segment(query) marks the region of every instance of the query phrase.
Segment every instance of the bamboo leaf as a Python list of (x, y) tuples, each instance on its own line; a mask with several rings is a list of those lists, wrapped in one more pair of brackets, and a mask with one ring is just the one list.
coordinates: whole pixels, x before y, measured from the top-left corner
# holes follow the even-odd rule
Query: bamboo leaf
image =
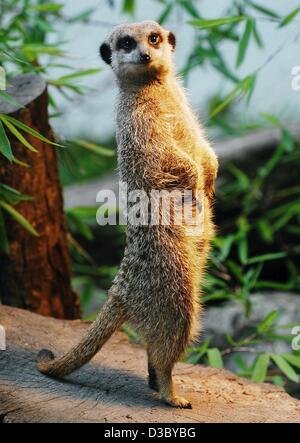
[(48, 3), (48, 4), (31, 5), (29, 8), (31, 10), (42, 12), (57, 12), (61, 10), (64, 6), (63, 4)]
[(282, 143), (284, 147), (287, 152), (291, 152), (293, 150), (294, 144), (294, 140), (290, 132), (285, 128), (283, 128), (282, 131)]
[(300, 7), (298, 7), (295, 9), (285, 17), (284, 17), (280, 23), (279, 27), (283, 27), (290, 23), (296, 17), (300, 11)]
[(21, 201), (27, 201), (32, 199), (33, 198), (29, 196), (21, 193), (17, 190), (5, 184), (1, 183), (0, 184), (0, 197), (7, 202), (13, 204), (17, 203)]
[(31, 234), (34, 236), (40, 236), (37, 232), (33, 227), (17, 210), (7, 203), (3, 201), (0, 201), (0, 205), (6, 212), (10, 214), (12, 218), (13, 218), (25, 229)]
[(115, 151), (94, 143), (79, 139), (81, 140), (75, 140), (75, 144), (83, 148), (91, 151), (99, 155), (108, 157), (112, 157), (115, 155)]
[(212, 348), (207, 351), (208, 361), (211, 366), (216, 368), (221, 369), (224, 367), (222, 356), (218, 348)]
[(256, 360), (253, 371), (252, 376), (252, 381), (256, 383), (263, 383), (266, 377), (269, 364), (270, 360), (270, 356), (267, 354), (260, 354)]
[(299, 377), (297, 374), (287, 361), (281, 356), (277, 354), (271, 354), (271, 358), (281, 371), (285, 374), (287, 378), (296, 383), (300, 382), (299, 381)]
[(31, 145), (16, 128), (13, 124), (10, 123), (6, 116), (0, 115), (0, 118), (13, 135), (27, 148), (31, 151), (34, 152), (38, 152), (36, 148)]
[(253, 29), (253, 21), (252, 19), (248, 19), (245, 25), (245, 29), (239, 45), (237, 58), (236, 65), (238, 67), (241, 65), (244, 60), (246, 52), (250, 39), (251, 34)]
[(275, 311), (270, 312), (258, 326), (257, 329), (258, 332), (261, 333), (265, 332), (270, 326), (274, 323), (278, 316), (278, 311), (277, 311), (273, 310)]
[(221, 26), (226, 24), (230, 24), (235, 23), (246, 20), (248, 18), (245, 16), (239, 15), (241, 16), (227, 17), (229, 18), (208, 19), (195, 19), (188, 21), (188, 23), (196, 27), (203, 29)]
[(296, 355), (289, 353), (285, 353), (280, 355), (293, 366), (299, 369), (300, 369), (300, 355)]
[(97, 68), (95, 69), (88, 69), (79, 71), (69, 74), (60, 77), (54, 82), (60, 82), (64, 83), (69, 80), (71, 79), (78, 78), (86, 76), (95, 74), (100, 72), (104, 70), (101, 68)]
[(251, 6), (258, 11), (273, 18), (279, 18), (279, 15), (274, 11), (270, 9), (253, 2), (251, 2)]
[(266, 254), (250, 258), (248, 260), (247, 264), (251, 264), (268, 261), (274, 260), (278, 259), (283, 258), (287, 255), (286, 252), (277, 252), (279, 253), (274, 253)]
[(273, 126), (281, 128), (282, 126), (281, 122), (280, 121), (276, 116), (266, 113), (261, 113), (259, 114), (273, 125)]
[(239, 241), (238, 246), (238, 253), (240, 262), (244, 265), (246, 265), (248, 260), (248, 244), (247, 239), (248, 238), (244, 237)]
[(124, 0), (123, 3), (123, 12), (132, 16), (134, 15), (135, 7), (135, 0)]
[(1, 121), (0, 122), (0, 150), (1, 154), (7, 158), (10, 162), (12, 161), (14, 157), (12, 152), (10, 143), (6, 135), (5, 130)]
[(198, 18), (200, 18), (197, 10), (194, 6), (192, 2), (189, 0), (179, 0), (180, 5), (193, 17)]
[(218, 114), (227, 107), (234, 98), (240, 95), (240, 96), (244, 95), (248, 93), (250, 96), (256, 78), (255, 74), (252, 74), (246, 77), (238, 83), (230, 94), (219, 104), (213, 109), (209, 116), (211, 118), (215, 117)]
[[(15, 126), (31, 135), (40, 140), (57, 147), (65, 147), (64, 145), (54, 142), (50, 140), (35, 130), (28, 126), (22, 122), (10, 116), (6, 115), (4, 118)], [(1, 119), (1, 114), (0, 117)]]
[(170, 2), (166, 7), (157, 20), (158, 23), (162, 25), (164, 24), (164, 23), (167, 19), (171, 13), (173, 9), (174, 5), (174, 3)]

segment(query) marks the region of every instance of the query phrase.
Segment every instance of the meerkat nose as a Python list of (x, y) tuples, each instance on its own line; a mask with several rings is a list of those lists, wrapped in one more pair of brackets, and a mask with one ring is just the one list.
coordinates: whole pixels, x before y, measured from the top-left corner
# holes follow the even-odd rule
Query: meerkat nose
[(141, 62), (146, 64), (150, 62), (151, 58), (149, 54), (147, 53), (140, 53), (140, 60)]

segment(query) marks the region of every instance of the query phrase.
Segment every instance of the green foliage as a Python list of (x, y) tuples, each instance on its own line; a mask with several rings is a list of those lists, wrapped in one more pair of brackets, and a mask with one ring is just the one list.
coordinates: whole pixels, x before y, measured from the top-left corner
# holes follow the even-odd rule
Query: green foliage
[[(80, 78), (98, 73), (102, 69), (93, 69), (75, 70), (70, 66), (45, 61), (45, 55), (51, 58), (68, 58), (68, 54), (62, 49), (62, 43), (58, 40), (54, 43), (48, 44), (48, 35), (58, 35), (57, 22), (72, 22), (86, 20), (94, 10), (85, 11), (81, 16), (66, 18), (63, 14), (63, 4), (55, 2), (47, 3), (42, 0), (2, 0), (1, 4), (0, 31), (0, 63), (6, 70), (8, 83), (11, 73), (36, 72), (46, 76), (49, 68), (55, 66), (73, 71), (56, 79), (47, 79), (48, 84), (64, 94), (64, 90), (70, 90), (81, 95), (85, 90), (75, 82)], [(61, 147), (64, 145), (52, 141), (32, 128), (11, 116), (0, 114), (0, 153), (8, 160), (17, 164), (22, 167), (30, 167), (15, 158), (7, 135), (7, 131), (12, 134), (28, 149), (34, 154), (38, 151), (33, 144), (22, 133), (28, 134), (32, 137), (57, 147)], [(0, 218), (2, 250), (8, 254), (9, 250), (7, 235), (5, 229), (5, 221), (2, 211), (8, 213), (29, 232), (33, 235), (37, 235), (37, 233), (23, 216), (6, 201), (2, 203)], [(112, 151), (81, 139), (77, 144), (83, 148), (91, 150), (98, 155), (103, 156), (113, 155)], [(0, 91), (0, 100), (6, 101), (19, 108), (24, 107), (5, 91)], [(50, 96), (49, 105), (56, 106)]]

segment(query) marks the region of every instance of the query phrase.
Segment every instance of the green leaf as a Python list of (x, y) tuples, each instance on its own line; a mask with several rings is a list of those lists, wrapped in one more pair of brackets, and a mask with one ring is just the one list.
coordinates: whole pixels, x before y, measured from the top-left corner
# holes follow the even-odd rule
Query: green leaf
[(11, 124), (9, 120), (8, 121), (7, 116), (0, 115), (0, 118), (5, 125), (16, 138), (27, 148), (31, 151), (34, 152), (38, 152), (36, 148), (31, 145), (16, 128), (13, 124)]
[(70, 212), (66, 211), (68, 222), (69, 227), (72, 232), (77, 232), (81, 235), (88, 240), (92, 240), (93, 236), (92, 232), (87, 223), (86, 223), (81, 219), (80, 218), (70, 211)]
[(81, 140), (76, 140), (74, 143), (79, 146), (83, 148), (91, 151), (99, 155), (107, 157), (111, 157), (115, 156), (115, 151), (91, 142), (85, 141), (87, 140), (83, 140), (79, 139)]
[(31, 5), (29, 8), (29, 9), (41, 12), (57, 12), (61, 10), (64, 6), (63, 4), (48, 3), (48, 4)]
[(10, 251), (10, 247), (7, 235), (3, 213), (2, 209), (0, 207), (0, 249), (4, 254), (9, 255)]
[(123, 3), (123, 12), (132, 16), (134, 15), (135, 7), (135, 0), (124, 0)]
[(297, 355), (289, 353), (284, 353), (280, 355), (293, 366), (299, 369), (300, 369), (300, 355)]
[(257, 225), (257, 228), (261, 236), (261, 237), (265, 242), (270, 243), (273, 241), (273, 228), (269, 221), (265, 218), (260, 218)]
[(270, 9), (253, 2), (251, 2), (251, 6), (258, 11), (263, 13), (264, 14), (274, 18), (279, 18), (279, 15), (277, 13)]
[(229, 234), (224, 240), (224, 241), (221, 247), (221, 253), (220, 260), (223, 261), (227, 258), (229, 254), (234, 240), (234, 236), (231, 234)]
[(21, 201), (27, 201), (32, 199), (32, 197), (23, 194), (11, 187), (2, 183), (0, 183), (0, 197), (7, 202), (13, 204), (15, 204)]
[(271, 358), (281, 371), (285, 374), (287, 378), (296, 383), (300, 382), (299, 381), (299, 377), (297, 374), (287, 361), (281, 356), (277, 354), (271, 354)]
[(238, 246), (238, 253), (240, 262), (244, 265), (246, 265), (248, 260), (248, 244), (247, 239), (248, 238), (244, 237), (239, 241)]
[(56, 81), (55, 79), (55, 83), (59, 83), (63, 84), (67, 81), (71, 79), (78, 78), (95, 74), (100, 72), (103, 71), (103, 68), (96, 68), (94, 69), (88, 69), (79, 71), (69, 74), (59, 77)]
[(256, 74), (252, 74), (246, 77), (238, 83), (230, 94), (219, 104), (213, 109), (209, 116), (210, 118), (214, 117), (218, 114), (229, 105), (232, 100), (239, 95), (240, 96), (242, 96), (248, 93), (250, 97), (254, 84), (256, 78)]
[(256, 22), (253, 22), (253, 28), (252, 30), (254, 38), (258, 47), (262, 48), (264, 46), (263, 43), (262, 39), (257, 29)]
[(248, 190), (251, 185), (251, 182), (247, 175), (240, 169), (233, 164), (228, 165), (228, 169), (237, 179), (239, 183), (240, 187), (243, 191)]
[(257, 357), (254, 367), (252, 375), (252, 381), (256, 383), (263, 383), (266, 377), (269, 364), (270, 360), (270, 356), (267, 354), (262, 354)]
[(10, 205), (4, 201), (0, 201), (0, 206), (8, 213), (25, 229), (34, 236), (40, 236), (37, 232), (29, 222), (17, 211)]
[(291, 152), (293, 150), (294, 144), (294, 140), (290, 132), (285, 128), (283, 128), (282, 131), (282, 144), (287, 152)]
[(92, 7), (93, 8), (88, 8), (84, 10), (78, 14), (74, 16), (69, 18), (66, 20), (68, 23), (72, 23), (76, 22), (81, 21), (83, 22), (88, 20), (93, 13), (94, 13), (95, 9)]
[(272, 377), (272, 382), (273, 382), (275, 386), (282, 387), (283, 387), (285, 383), (284, 382), (283, 378), (279, 375), (276, 375)]
[(6, 135), (5, 130), (1, 121), (0, 122), (0, 150), (1, 154), (7, 158), (10, 162), (12, 161), (14, 157), (12, 152), (10, 143)]
[(276, 116), (266, 113), (261, 113), (259, 114), (273, 125), (273, 126), (281, 128), (282, 126), (281, 122), (280, 121)]
[(34, 61), (39, 55), (48, 54), (48, 55), (64, 57), (67, 55), (66, 53), (57, 47), (48, 45), (44, 45), (39, 43), (29, 43), (31, 44), (26, 44), (22, 46), (22, 49), (24, 53), (28, 58), (30, 61)]
[(0, 90), (0, 98), (1, 98), (14, 106), (18, 108), (24, 108), (24, 106), (18, 102), (10, 95), (6, 92), (2, 90)]
[(300, 7), (298, 7), (295, 9), (285, 17), (281, 20), (279, 27), (283, 27), (290, 23), (298, 14), (300, 11)]
[(245, 29), (239, 45), (237, 59), (236, 63), (236, 67), (240, 66), (244, 60), (246, 52), (250, 39), (251, 34), (253, 29), (253, 19), (248, 19), (245, 25)]
[[(20, 129), (29, 134), (40, 140), (57, 147), (65, 147), (64, 145), (54, 142), (50, 140), (35, 130), (30, 127), (26, 125), (22, 122), (10, 116), (6, 115), (5, 114), (5, 119)], [(0, 114), (0, 120), (4, 116)]]
[(273, 323), (274, 323), (278, 316), (278, 311), (277, 311), (273, 310), (275, 311), (270, 312), (258, 326), (257, 329), (258, 333), (262, 333), (268, 330)]
[(207, 353), (207, 350), (211, 341), (211, 339), (212, 338), (208, 337), (201, 346), (197, 347), (190, 347), (188, 350), (190, 355), (188, 358), (188, 362), (194, 364), (199, 363), (203, 356), (204, 355)]
[(174, 5), (174, 3), (172, 2), (170, 2), (163, 11), (157, 20), (158, 23), (162, 25), (164, 24), (164, 23), (167, 19), (171, 13), (173, 9)]
[(248, 259), (248, 263), (249, 265), (255, 263), (263, 262), (267, 261), (276, 260), (282, 258), (283, 258), (287, 255), (286, 252), (277, 252), (279, 253), (274, 253), (266, 254), (254, 257)]
[(218, 348), (212, 348), (207, 351), (207, 353), (208, 361), (211, 366), (216, 368), (221, 369), (224, 367), (222, 356)]
[(193, 17), (198, 18), (196, 19), (200, 18), (197, 10), (194, 6), (192, 2), (189, 0), (179, 0), (179, 4)]
[(245, 16), (239, 15), (241, 16), (236, 16), (227, 18), (209, 19), (195, 19), (188, 21), (188, 23), (196, 27), (202, 28), (203, 29), (221, 26), (227, 24), (235, 23), (246, 20), (248, 18)]

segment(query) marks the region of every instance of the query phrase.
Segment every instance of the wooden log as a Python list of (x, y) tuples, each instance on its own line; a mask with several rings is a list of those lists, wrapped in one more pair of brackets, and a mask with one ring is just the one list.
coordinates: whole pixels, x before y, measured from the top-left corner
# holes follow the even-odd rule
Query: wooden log
[(108, 342), (89, 364), (63, 380), (57, 380), (46, 377), (37, 371), (35, 362), (38, 350), (42, 348), (50, 348), (57, 354), (62, 353), (79, 339), (88, 327), (88, 322), (59, 320), (51, 318), (46, 318), (30, 312), (5, 306), (0, 306), (0, 323), (6, 328), (7, 344), (7, 351), (0, 351), (0, 417), (3, 422), (119, 422), (130, 423), (143, 422), (150, 423), (246, 422), (300, 422), (300, 402), (287, 394), (282, 388), (267, 384), (255, 384), (239, 377), (226, 370), (220, 370), (209, 367), (179, 363), (175, 369), (175, 379), (179, 393), (190, 399), (193, 405), (193, 410), (179, 410), (164, 405), (155, 393), (148, 388), (146, 379), (147, 369), (146, 353), (139, 345), (129, 343), (127, 337), (121, 332), (116, 332)]
[[(32, 196), (32, 200), (19, 203), (16, 208), (33, 226), (39, 232), (39, 237), (34, 237), (9, 216), (5, 217), (11, 252), (9, 256), (0, 254), (0, 298), (3, 304), (25, 308), (44, 315), (50, 315), (55, 317), (72, 319), (80, 317), (80, 308), (77, 296), (72, 290), (70, 282), (71, 270), (67, 239), (67, 232), (63, 212), (62, 193), (58, 177), (56, 148), (27, 134), (26, 137), (31, 144), (37, 148), (37, 153), (31, 152), (13, 136), (7, 131), (14, 155), (19, 160), (28, 164), (29, 168), (10, 163), (4, 157), (0, 155), (0, 182), (12, 187), (24, 194)], [(0, 99), (0, 113), (11, 115), (37, 131), (53, 141), (54, 137), (48, 121), (48, 114), (47, 110), (48, 102), (46, 83), (41, 77), (30, 74), (25, 74), (9, 80), (10, 87), (6, 90), (25, 108), (19, 108)]]

